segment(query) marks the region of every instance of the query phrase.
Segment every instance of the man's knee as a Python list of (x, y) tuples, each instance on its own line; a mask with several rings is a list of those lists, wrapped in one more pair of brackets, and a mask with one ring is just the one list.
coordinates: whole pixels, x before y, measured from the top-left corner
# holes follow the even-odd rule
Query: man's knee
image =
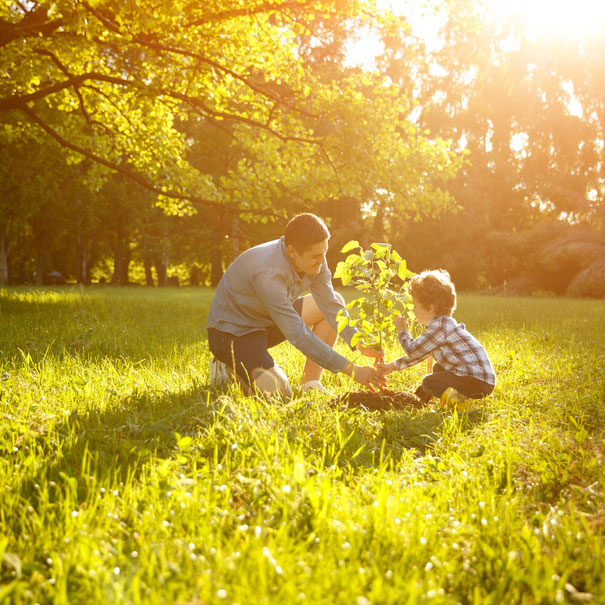
[(264, 393), (272, 395), (283, 395), (287, 397), (292, 397), (292, 391), (287, 377), (281, 368), (277, 365), (269, 369), (263, 368), (257, 368), (252, 371), (252, 378), (256, 386), (261, 389)]

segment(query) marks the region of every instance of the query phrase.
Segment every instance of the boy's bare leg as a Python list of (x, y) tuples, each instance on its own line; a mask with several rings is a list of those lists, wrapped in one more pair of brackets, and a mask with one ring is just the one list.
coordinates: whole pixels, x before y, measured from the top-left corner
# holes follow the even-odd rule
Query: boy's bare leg
[[(306, 325), (310, 328), (317, 337), (329, 346), (332, 347), (336, 341), (337, 333), (328, 322), (311, 295), (306, 295), (303, 299), (303, 303), (301, 316)], [(320, 379), (323, 368), (311, 360), (307, 358), (301, 380), (301, 384)], [(344, 303), (344, 299), (336, 292), (337, 297)]]

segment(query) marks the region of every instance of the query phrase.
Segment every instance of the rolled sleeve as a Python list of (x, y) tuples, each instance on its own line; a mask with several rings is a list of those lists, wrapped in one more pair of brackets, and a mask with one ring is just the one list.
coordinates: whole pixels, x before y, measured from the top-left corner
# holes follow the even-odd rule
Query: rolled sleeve
[(265, 305), (269, 315), (287, 340), (307, 357), (322, 367), (336, 373), (343, 369), (348, 360), (318, 338), (305, 324), (301, 317), (293, 308), (288, 299), (287, 285), (278, 275), (266, 274), (254, 280), (254, 286), (259, 297)]

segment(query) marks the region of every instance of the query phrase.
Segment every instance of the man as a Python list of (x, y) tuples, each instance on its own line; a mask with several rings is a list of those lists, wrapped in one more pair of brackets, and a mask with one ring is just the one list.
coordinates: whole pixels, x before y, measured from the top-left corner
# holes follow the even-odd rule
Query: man
[[(217, 375), (226, 370), (245, 385), (253, 384), (266, 394), (281, 394), (289, 397), (293, 394), (287, 377), (267, 351), (273, 346), (287, 339), (307, 357), (301, 382), (303, 391), (314, 389), (327, 392), (319, 380), (323, 369), (345, 373), (361, 384), (370, 388), (386, 386), (385, 379), (375, 368), (354, 365), (332, 348), (337, 338), (336, 315), (344, 306), (344, 298), (334, 291), (326, 259), (330, 234), (322, 220), (313, 214), (305, 213), (296, 216), (287, 224), (284, 237), (251, 248), (239, 256), (227, 269), (218, 286), (211, 304), (207, 323), (209, 348), (213, 355), (210, 368), (211, 384)], [(381, 352), (358, 345), (354, 347), (366, 356), (380, 357)], [(339, 334), (350, 344), (356, 328), (348, 327)], [(306, 290), (311, 291), (307, 296), (299, 297)]]

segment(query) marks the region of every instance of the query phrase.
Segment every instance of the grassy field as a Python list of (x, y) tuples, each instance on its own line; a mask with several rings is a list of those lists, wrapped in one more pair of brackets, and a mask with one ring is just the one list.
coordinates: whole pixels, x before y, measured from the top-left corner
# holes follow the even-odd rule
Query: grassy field
[[(605, 440), (605, 302), (556, 299), (522, 299), (461, 296), (457, 316), (486, 345), (500, 381), (480, 412), (458, 416), (437, 409), (381, 412), (334, 409), (320, 395), (273, 405), (232, 391), (222, 394), (208, 390), (208, 352), (204, 325), (212, 291), (203, 289), (75, 288), (0, 290), (0, 603), (157, 604), (259, 603), (396, 604), (431, 603), (605, 603)], [(302, 356), (286, 343), (273, 350), (295, 386), (302, 371)], [(390, 388), (412, 390), (423, 374), (421, 367), (390, 376)], [(347, 376), (326, 374), (324, 383), (338, 395), (358, 388)], [(386, 358), (401, 354), (393, 348)]]

